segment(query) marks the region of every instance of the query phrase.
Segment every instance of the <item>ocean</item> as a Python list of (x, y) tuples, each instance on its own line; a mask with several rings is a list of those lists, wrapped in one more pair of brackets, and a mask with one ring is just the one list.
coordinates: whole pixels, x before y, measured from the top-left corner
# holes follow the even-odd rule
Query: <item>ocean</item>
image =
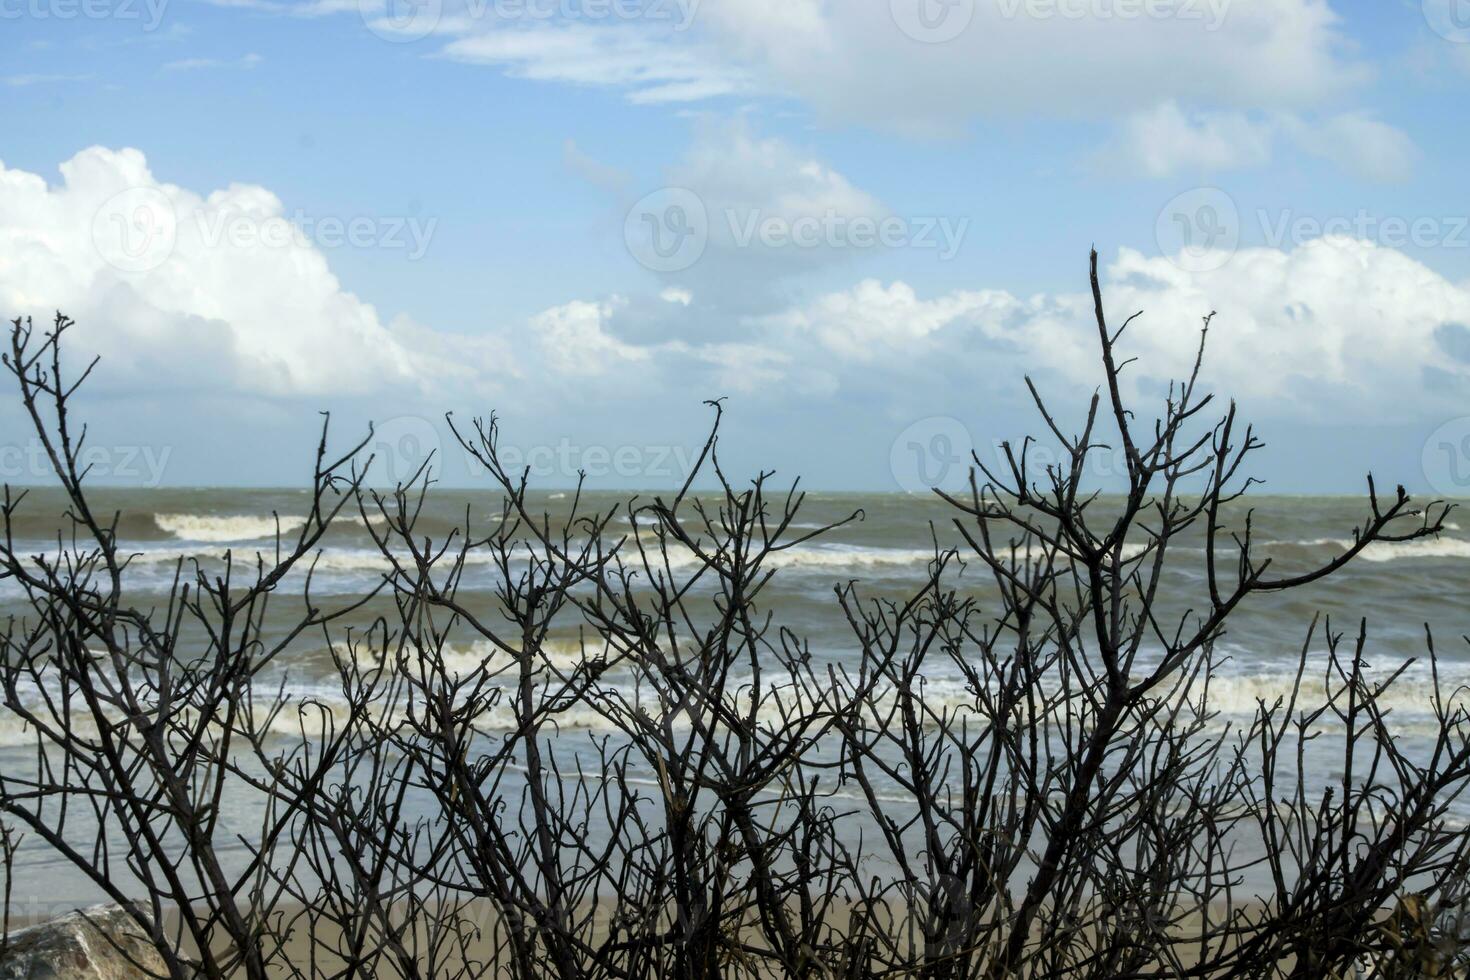
[[(1297, 674), (1298, 658), (1314, 614), (1330, 620), (1333, 629), (1355, 635), (1360, 619), (1368, 622), (1367, 671), (1384, 677), (1411, 661), (1384, 700), (1406, 745), (1436, 729), (1425, 637), (1426, 625), (1436, 637), (1443, 690), (1457, 699), (1470, 687), (1470, 532), (1455, 513), (1438, 539), (1372, 546), (1360, 559), (1322, 582), (1292, 592), (1252, 596), (1236, 613), (1216, 650), (1218, 666), (1207, 696), (1218, 726), (1247, 724), (1259, 705), (1287, 693)], [(776, 555), (774, 577), (760, 601), (775, 621), (809, 644), (814, 659), (853, 666), (853, 637), (834, 596), (834, 588), (853, 581), (862, 596), (902, 599), (923, 586), (936, 548), (963, 547), (953, 507), (931, 496), (812, 492), (805, 498), (795, 535), (856, 515), (851, 523)], [(181, 558), (218, 573), (230, 554), (238, 575), (247, 574), (258, 553), (270, 553), (276, 528), (289, 535), (301, 527), (310, 499), (306, 491), (243, 489), (96, 490), (94, 510), (119, 513), (120, 552), (134, 556), (124, 578), (129, 601), (142, 608), (160, 605), (172, 585)], [(1256, 556), (1271, 559), (1274, 575), (1302, 572), (1342, 555), (1369, 513), (1362, 497), (1257, 497), (1250, 501)], [(350, 630), (365, 631), (381, 617), (394, 618), (391, 597), (384, 593), (335, 624), (333, 638), (312, 630), (294, 639), (262, 680), (293, 697), (331, 706), (340, 696), (329, 645)], [(349, 605), (381, 583), (386, 565), (360, 515), (333, 525), (312, 571), (311, 596), (323, 609)], [(419, 522), (418, 535), (441, 540), (469, 520), (478, 532), (491, 528), (501, 509), (498, 494), (435, 487)], [(16, 553), (56, 553), (64, 508), (56, 490), (34, 490), (13, 521)], [(1205, 599), (1204, 552), (1198, 537), (1184, 537), (1172, 550), (1160, 610), (1175, 616)], [(47, 883), (38, 894), (62, 902), (86, 900), (88, 887), (53, 854), (34, 846), (22, 849), (16, 880)], [(472, 552), (459, 599), (493, 614), (500, 571)], [(0, 708), (0, 768), (33, 765), (34, 735)], [(934, 659), (935, 670), (923, 678), (925, 697), (959, 710), (973, 698), (959, 672)], [(298, 609), (305, 573), (296, 573), (280, 584), (266, 623), (266, 641), (278, 640)], [(605, 718), (591, 708), (560, 717), (561, 738), (572, 750), (605, 732)], [(983, 616), (997, 595), (983, 565), (973, 559), (953, 577), (953, 586), (977, 599)], [(452, 635), (448, 660), (455, 669), (471, 672), (496, 655), (484, 639)], [(1324, 690), (1325, 646), (1314, 645), (1302, 687), (1307, 698)], [(575, 660), (579, 653), (577, 622), (569, 619), (553, 634), (552, 654)], [(568, 492), (537, 494), (532, 505), (560, 524), (574, 501)], [(0, 581), (0, 615), (26, 617), (29, 607), (14, 581)], [(631, 495), (592, 493), (581, 498), (583, 512), (613, 509)], [(301, 718), (287, 711), (280, 719), (283, 739), (300, 733)], [(492, 713), (477, 723), (488, 734), (510, 721)], [(1309, 777), (1327, 786), (1335, 775), (1329, 764)], [(615, 688), (627, 680), (614, 670), (600, 681)], [(1461, 802), (1454, 812), (1470, 821), (1470, 802)], [(1231, 513), (1234, 528), (1243, 527), (1244, 507)], [(611, 525), (615, 533), (632, 533), (621, 518)], [(200, 641), (185, 630), (183, 644)], [(242, 834), (252, 821), (241, 814)]]

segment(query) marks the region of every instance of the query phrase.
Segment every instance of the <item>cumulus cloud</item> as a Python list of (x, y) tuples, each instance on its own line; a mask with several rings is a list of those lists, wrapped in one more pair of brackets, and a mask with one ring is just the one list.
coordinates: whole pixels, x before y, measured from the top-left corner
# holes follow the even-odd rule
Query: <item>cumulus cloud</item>
[[(1411, 419), (1462, 402), (1470, 389), (1470, 362), (1464, 356), (1464, 326), (1470, 322), (1470, 286), (1451, 282), (1400, 252), (1349, 238), (1326, 238), (1287, 252), (1268, 248), (1245, 249), (1214, 272), (1187, 272), (1169, 259), (1123, 250), (1105, 271), (1105, 295), (1112, 322), (1143, 310), (1124, 336), (1128, 355), (1139, 357), (1126, 373), (1133, 395), (1154, 394), (1191, 367), (1204, 315), (1217, 311), (1207, 363), (1207, 381), (1222, 392), (1248, 401), (1253, 410), (1324, 419), (1396, 416)], [(1003, 363), (1090, 386), (1098, 383), (1091, 297), (1084, 293), (1059, 293), (1022, 299), (1001, 291), (959, 291), (924, 300), (907, 284), (867, 281), (765, 321), (777, 333), (816, 338), (831, 355), (881, 370), (900, 351), (908, 363), (951, 361), (956, 350), (971, 349), (1011, 359)]]
[(846, 291), (826, 294), (807, 305), (763, 318), (762, 325), (792, 335), (812, 337), (831, 352), (851, 361), (872, 362), (914, 352), (928, 339), (951, 325), (964, 324), (984, 330), (1001, 320), (1018, 304), (1014, 297), (1002, 291), (956, 291), (931, 300), (920, 299), (913, 287), (899, 281), (886, 286), (871, 278)]
[[(1268, 248), (1244, 249), (1219, 270), (1188, 275), (1168, 260), (1125, 250), (1110, 269), (1112, 308), (1149, 311), (1131, 328), (1132, 344), (1157, 362), (1155, 377), (1180, 375), (1192, 354), (1194, 326), (1206, 308), (1220, 312), (1210, 361), (1212, 376), (1226, 390), (1300, 414), (1358, 417), (1366, 410), (1411, 417), (1447, 400), (1463, 398), (1470, 375), (1435, 339), (1445, 324), (1465, 322), (1470, 315), (1470, 291), (1397, 251), (1350, 238), (1325, 238), (1286, 252)], [(1445, 371), (1452, 390), (1431, 390), (1425, 382)]]
[[(267, 188), (239, 183), (203, 194), (156, 179), (141, 151), (91, 148), (60, 165), (61, 182), (51, 187), (41, 176), (0, 164), (0, 306), (10, 315), (45, 317), (58, 308), (76, 320), (79, 349), (102, 355), (108, 364), (90, 390), (132, 393), (163, 391), (264, 399), (371, 397), (384, 403), (493, 397), (514, 386), (520, 402), (573, 395), (591, 378), (601, 387), (646, 392), (671, 371), (682, 381), (746, 390), (775, 378), (785, 354), (733, 340), (692, 338), (691, 321), (705, 313), (690, 288), (667, 285), (658, 295), (571, 300), (516, 322), (491, 322), (474, 334), (446, 332), (401, 316), (386, 321), (373, 306), (344, 289), (328, 264), (329, 246), (360, 232), (379, 247), (427, 248), (434, 226), (395, 218), (366, 219), (288, 214), (283, 202)], [(805, 180), (837, 201), (846, 193), (842, 182), (816, 169)], [(750, 151), (780, 158), (776, 147)]]
[[(795, 229), (797, 222), (833, 219), (838, 223), (858, 218), (878, 219), (888, 211), (875, 197), (853, 185), (843, 174), (781, 139), (758, 136), (746, 119), (738, 118), (730, 122), (705, 126), (683, 161), (669, 173), (670, 185), (691, 189), (700, 196), (711, 217), (710, 242), (715, 249), (743, 254), (774, 253), (787, 267), (796, 269), (833, 260), (833, 253), (846, 247), (839, 231), (820, 231), (811, 245), (785, 241), (784, 229)], [(782, 229), (774, 235), (763, 233), (763, 229)]]
[(602, 303), (575, 301), (542, 312), (532, 319), (532, 327), (546, 353), (550, 365), (561, 372), (576, 376), (592, 376), (614, 371), (627, 364), (647, 361), (651, 355), (648, 349), (625, 343), (607, 332), (604, 325), (618, 307), (626, 301), (616, 296)]
[[(630, 247), (635, 259), (667, 277), (673, 287), (687, 289), (730, 311), (767, 312), (794, 278), (880, 251), (885, 245), (880, 232), (890, 211), (882, 202), (810, 152), (781, 139), (760, 135), (745, 116), (727, 120), (703, 120), (686, 154), (657, 180), (663, 186), (637, 201), (624, 203)], [(659, 257), (677, 244), (688, 250), (686, 259), (663, 267)]]
[(436, 353), (432, 344), (408, 343), (382, 322), (375, 308), (341, 287), (321, 249), (286, 218), (282, 202), (266, 188), (239, 183), (204, 195), (155, 179), (141, 151), (90, 148), (60, 165), (62, 183), (50, 187), (41, 176), (0, 165), (0, 306), (15, 315), (61, 309), (79, 321), (79, 339), (109, 359), (108, 379), (183, 387), (218, 387), (265, 395), (361, 394), (396, 388), (425, 388), (444, 373), (461, 376), (465, 360)]
[[(84, 345), (109, 359), (98, 383), (120, 391), (194, 390), (271, 399), (370, 396), (378, 402), (512, 391), (523, 409), (537, 393), (635, 393), (648, 406), (731, 392), (754, 392), (767, 404), (861, 396), (864, 403), (929, 401), (1012, 382), (1020, 369), (1090, 389), (1098, 382), (1090, 296), (1081, 291), (1018, 296), (999, 288), (960, 289), (927, 295), (908, 283), (862, 279), (849, 288), (747, 311), (725, 294), (667, 282), (656, 294), (576, 298), (522, 320), (469, 335), (447, 333), (402, 317), (385, 322), (374, 308), (343, 289), (315, 242), (218, 233), (238, 221), (260, 230), (283, 215), (283, 203), (265, 188), (237, 184), (203, 195), (155, 179), (139, 151), (90, 149), (64, 163), (57, 186), (22, 170), (0, 167), (0, 305), (11, 315), (62, 309), (77, 317)], [(1203, 316), (1217, 310), (1206, 382), (1243, 399), (1252, 412), (1304, 418), (1421, 417), (1465, 402), (1470, 380), (1470, 284), (1454, 283), (1399, 251), (1350, 238), (1328, 237), (1294, 249), (1244, 248), (1216, 270), (1190, 273), (1171, 260), (1124, 249), (1105, 268), (1106, 299), (1113, 322), (1141, 310), (1123, 341), (1136, 360), (1126, 376), (1134, 397), (1151, 397), (1190, 366)], [(759, 201), (795, 211), (823, 201), (861, 210), (879, 205), (840, 176), (789, 147), (737, 130), (684, 164), (713, 200)]]

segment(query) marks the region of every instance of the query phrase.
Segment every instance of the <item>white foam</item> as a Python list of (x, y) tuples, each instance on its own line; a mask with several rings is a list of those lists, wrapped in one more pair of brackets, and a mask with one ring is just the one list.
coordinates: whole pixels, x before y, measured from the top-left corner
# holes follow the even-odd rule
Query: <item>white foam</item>
[(1361, 556), (1365, 561), (1384, 562), (1405, 559), (1444, 558), (1464, 559), (1470, 557), (1470, 540), (1447, 538), (1425, 538), (1408, 542), (1377, 542), (1365, 549)]
[[(1270, 705), (1278, 699), (1289, 700), (1296, 673), (1277, 670), (1268, 672), (1219, 672), (1209, 681), (1208, 707), (1225, 715), (1241, 717), (1254, 715), (1261, 700)], [(1433, 677), (1427, 665), (1416, 664), (1404, 672), (1379, 698), (1379, 707), (1403, 720), (1428, 721), (1433, 719), (1434, 699)], [(1448, 707), (1470, 707), (1470, 673), (1461, 665), (1441, 665), (1441, 693)], [(1325, 702), (1329, 687), (1319, 667), (1304, 674), (1297, 700), (1299, 709), (1317, 706)], [(1197, 684), (1191, 698), (1197, 700), (1204, 692), (1203, 684)], [(1334, 692), (1343, 687), (1342, 681), (1334, 676), (1330, 685)], [(1381, 670), (1375, 672), (1380, 681), (1389, 674)], [(1367, 676), (1369, 686), (1374, 685), (1374, 675)], [(1345, 709), (1346, 697), (1338, 700)]]
[[(1372, 543), (1361, 552), (1359, 559), (1370, 562), (1386, 562), (1417, 559), (1470, 559), (1470, 540), (1440, 536), (1402, 542), (1392, 542), (1380, 541)], [(1331, 547), (1344, 553), (1356, 545), (1352, 539), (1330, 538), (1313, 539), (1288, 542), (1266, 542), (1267, 546), (1292, 545), (1302, 547)]]
[(162, 530), (179, 539), (212, 543), (219, 542), (250, 541), (274, 536), (278, 526), (282, 534), (290, 534), (306, 525), (306, 517), (263, 515), (227, 515), (169, 514), (153, 514), (154, 523)]
[[(601, 676), (581, 699), (561, 706), (547, 717), (560, 728), (607, 732), (617, 728), (608, 713), (642, 712), (653, 723), (667, 722), (676, 730), (688, 730), (691, 720), (680, 708), (660, 704), (651, 686), (638, 683), (637, 672), (623, 669)], [(1261, 706), (1289, 700), (1295, 677), (1294, 669), (1249, 669), (1237, 664), (1218, 670), (1207, 687), (1197, 681), (1185, 695), (1189, 704), (1217, 714), (1214, 726), (1247, 726)], [(442, 653), (451, 683), (479, 675), (487, 681), (480, 694), (498, 688), (502, 695), (488, 698), (474, 722), (485, 733), (518, 728), (513, 693), (518, 682), (519, 653), (500, 650), (486, 641), (447, 646)], [(348, 718), (346, 702), (334, 681), (288, 683), (289, 706), (272, 720), (271, 731), (284, 736), (318, 736)], [(1427, 664), (1415, 663), (1378, 699), (1379, 708), (1389, 713), (1389, 730), (1406, 735), (1435, 734), (1439, 724), (1435, 714), (1433, 677)], [(922, 720), (926, 727), (942, 716), (953, 722), (983, 718), (982, 701), (962, 677), (941, 675), (924, 678), (917, 690), (925, 709)], [(589, 643), (585, 650), (573, 639), (546, 642), (534, 658), (542, 668), (535, 681), (547, 696), (559, 689), (564, 678), (587, 661), (603, 655), (602, 647)], [(826, 691), (765, 680), (756, 722), (778, 727), (794, 714), (813, 713)], [(1470, 664), (1442, 664), (1439, 686), (1448, 709), (1470, 708)], [(1296, 711), (1313, 711), (1342, 686), (1338, 679), (1325, 683), (1320, 668), (1303, 676)], [(858, 715), (860, 722), (876, 728), (888, 724), (899, 692), (881, 685)], [(8, 710), (0, 710), (0, 748), (33, 744), (36, 736)], [(725, 693), (725, 702), (743, 717), (750, 709), (751, 688), (747, 679), (732, 679)], [(68, 730), (84, 739), (96, 735), (88, 711), (75, 692)], [(388, 723), (406, 713), (408, 705), (401, 703), (375, 708), (377, 720)], [(273, 685), (265, 681), (255, 716), (262, 722)], [(1339, 724), (1330, 712), (1317, 725), (1329, 731)], [(22, 698), (40, 706), (39, 692), (21, 690)], [(1176, 703), (1181, 695), (1164, 688), (1158, 695)], [(1055, 690), (1055, 677), (1042, 680), (1042, 689)], [(419, 676), (411, 663), (409, 676)]]
[[(158, 513), (153, 515), (154, 523), (162, 530), (179, 540), (206, 543), (248, 542), (274, 538), (278, 529), (283, 536), (294, 534), (306, 525), (308, 519), (304, 516), (278, 515), (209, 515), (178, 513)], [(360, 514), (344, 514), (333, 519), (332, 524), (366, 526)], [(386, 520), (381, 514), (369, 516), (367, 523), (377, 526)]]
[[(507, 651), (486, 639), (478, 639), (467, 644), (446, 644), (439, 652), (447, 672), (452, 676), (465, 677), (480, 673), (493, 677), (513, 672), (524, 658), (524, 651)], [(604, 648), (589, 641), (585, 646), (575, 640), (555, 640), (547, 639), (531, 655), (532, 665), (538, 668), (548, 667), (557, 672), (565, 674), (596, 658), (604, 656)], [(408, 655), (420, 661), (426, 658), (423, 650), (407, 650)]]

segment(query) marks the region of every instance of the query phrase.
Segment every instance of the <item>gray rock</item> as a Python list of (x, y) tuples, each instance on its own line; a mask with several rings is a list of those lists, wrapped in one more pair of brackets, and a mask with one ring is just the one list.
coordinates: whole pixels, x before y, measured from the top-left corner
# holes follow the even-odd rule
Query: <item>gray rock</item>
[(135, 980), (168, 975), (164, 962), (143, 931), (126, 911), (117, 906), (97, 906), (12, 933), (7, 946), (0, 954), (0, 980)]

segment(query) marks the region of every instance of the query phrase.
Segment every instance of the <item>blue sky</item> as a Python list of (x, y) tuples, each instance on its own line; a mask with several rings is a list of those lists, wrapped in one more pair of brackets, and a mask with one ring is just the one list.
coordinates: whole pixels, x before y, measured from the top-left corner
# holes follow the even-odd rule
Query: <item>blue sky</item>
[[(117, 482), (296, 484), (305, 475), (319, 410), (332, 410), (341, 441), (377, 422), (382, 450), (401, 467), (436, 445), (447, 482), (475, 481), (441, 417), (501, 414), (505, 440), (547, 485), (565, 485), (581, 467), (602, 487), (675, 483), (708, 418), (704, 398), (729, 396), (723, 451), (739, 472), (768, 466), (822, 488), (914, 489), (967, 446), (993, 459), (995, 442), (1037, 429), (1018, 378), (1029, 371), (1062, 411), (1081, 411), (1097, 381), (1085, 293), (1087, 248), (1099, 248), (1112, 312), (1147, 311), (1129, 339), (1139, 360), (1130, 392), (1145, 409), (1188, 356), (1201, 316), (1217, 310), (1208, 383), (1240, 401), (1268, 442), (1255, 471), (1279, 492), (1356, 492), (1364, 472), (1441, 494), (1470, 492), (1470, 199), (1464, 189), (1470, 7), (1459, 0), (702, 0), (219, 0), (0, 0), (5, 62), (0, 72), (0, 299), (7, 316), (77, 316), (76, 347), (106, 358), (88, 401), (102, 470)], [(7, 409), (0, 467), (16, 483), (37, 477), (13, 410)], [(648, 251), (648, 228), (677, 229), (695, 208), (690, 251), (661, 260)]]

